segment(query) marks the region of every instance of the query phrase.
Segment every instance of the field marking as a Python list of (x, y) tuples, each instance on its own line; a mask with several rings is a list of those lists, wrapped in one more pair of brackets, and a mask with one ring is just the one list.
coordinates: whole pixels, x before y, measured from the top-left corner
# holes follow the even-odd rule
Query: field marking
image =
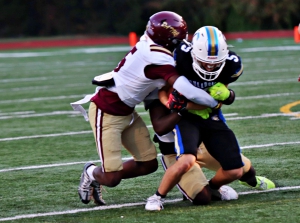
[(300, 92), (292, 93), (291, 93), (287, 92), (289, 93), (284, 93), (272, 94), (262, 95), (248, 96), (240, 97), (236, 97), (236, 100), (240, 100), (255, 99), (266, 98), (279, 97), (284, 96), (299, 95), (300, 93)]
[[(41, 138), (53, 137), (62, 136), (74, 135), (91, 133), (93, 131), (88, 131), (71, 132), (61, 133), (45, 134), (41, 135), (23, 136), (18, 137), (0, 138), (0, 142), (5, 141), (11, 141), (28, 139)], [(286, 114), (282, 113), (266, 114), (262, 114), (258, 116), (253, 116), (233, 117), (229, 117), (225, 119), (227, 120), (245, 120), (249, 119), (266, 118), (282, 116), (292, 117), (294, 117), (290, 119), (295, 119), (294, 116), (300, 114), (300, 112), (296, 112), (294, 113), (290, 113)], [(45, 113), (48, 115), (52, 115), (71, 114), (75, 114), (72, 112), (64, 112), (60, 111), (62, 112)], [(12, 118), (7, 116), (1, 117), (0, 115), (0, 121), (1, 119), (5, 119)], [(146, 112), (141, 112), (140, 115), (148, 115), (148, 113)], [(27, 117), (31, 117), (34, 115), (22, 115), (20, 116)], [(153, 126), (151, 125), (147, 125), (147, 128), (152, 128)], [(38, 114), (40, 115), (35, 115), (38, 116), (43, 116), (43, 114)], [(233, 116), (236, 113), (232, 113)], [(13, 118), (17, 118), (19, 117), (15, 117)]]
[(300, 105), (300, 101), (297, 101), (287, 104), (286, 105), (281, 107), (280, 110), (282, 112), (286, 114), (291, 114), (295, 116), (295, 118), (300, 118), (300, 113), (294, 114), (291, 110), (291, 108), (295, 106)]
[(247, 53), (256, 52), (262, 52), (266, 51), (264, 52), (271, 51), (298, 51), (300, 50), (300, 46), (276, 46), (272, 47), (257, 47), (249, 48), (245, 48), (238, 50), (241, 52), (249, 52)]
[(258, 116), (246, 116), (234, 117), (226, 118), (226, 120), (240, 120), (253, 119), (264, 118), (277, 117), (282, 116), (291, 117), (294, 121), (295, 117), (293, 117), (300, 114), (300, 112), (294, 112), (292, 113), (280, 113), (266, 114), (262, 114)]
[[(84, 97), (86, 95), (70, 95), (66, 96), (62, 95), (62, 96), (47, 97), (29, 98), (22, 99), (6, 100), (2, 100), (1, 99), (0, 104), (3, 104), (20, 103), (31, 102), (48, 100), (62, 100), (66, 99), (77, 98), (79, 99)], [(297, 93), (286, 93), (274, 94), (258, 95), (252, 96), (236, 97), (236, 100), (242, 100), (255, 99), (266, 98), (279, 97), (286, 96), (299, 95), (300, 93), (300, 92), (295, 92)]]
[[(14, 168), (0, 169), (0, 173), (13, 171), (24, 170), (38, 169), (55, 167), (64, 166), (76, 165), (81, 164), (88, 162), (89, 161), (81, 161), (77, 162), (62, 163), (52, 164), (38, 165), (32, 166), (18, 167)], [(300, 144), (300, 141), (295, 141), (297, 142), (291, 142), (273, 143), (268, 144), (254, 145), (244, 146), (240, 147), (242, 150), (247, 149), (260, 148), (278, 146), (289, 145)], [(123, 157), (122, 160), (124, 161), (134, 158), (132, 157)], [(91, 162), (95, 162), (94, 163), (100, 162), (100, 160), (95, 160)], [(159, 156), (163, 155), (159, 153), (158, 156)]]
[(295, 78), (292, 78), (288, 79), (274, 79), (268, 80), (252, 81), (239, 81), (231, 83), (230, 82), (230, 86), (243, 86), (247, 85), (247, 86), (251, 85), (266, 84), (282, 83), (286, 83), (287, 81), (290, 82), (296, 82), (296, 79)]
[[(55, 212), (49, 212), (33, 214), (18, 215), (13, 217), (0, 218), (0, 221), (9, 221), (23, 219), (27, 219), (39, 217), (54, 216), (60, 215), (71, 214), (87, 212), (112, 209), (117, 209), (121, 208), (145, 205), (146, 202), (138, 202), (134, 203), (116, 204), (104, 206), (98, 206), (91, 208), (85, 208), (69, 210), (65, 211)], [(263, 193), (275, 192), (280, 191), (295, 190), (300, 189), (300, 186), (289, 186), (285, 187), (280, 187), (268, 190), (262, 191), (253, 191), (239, 192), (238, 195), (245, 195)], [(165, 200), (165, 203), (175, 203), (183, 200), (182, 199), (182, 198), (179, 199)]]
[(26, 52), (0, 53), (0, 58), (18, 58), (37, 57), (52, 56), (63, 55), (83, 53), (87, 54), (98, 53), (117, 52), (123, 52), (128, 51), (132, 48), (129, 46), (122, 46), (118, 47), (102, 47), (94, 48), (96, 47), (90, 48), (85, 48), (71, 49), (54, 51), (36, 52)]
[[(129, 46), (122, 46), (118, 47), (97, 47), (85, 48), (71, 49), (54, 51), (34, 52), (16, 52), (0, 53), (0, 58), (22, 58), (35, 57), (56, 56), (81, 53), (90, 54), (98, 53), (117, 52), (125, 52), (130, 50), (132, 48)], [(259, 47), (245, 48), (238, 50), (241, 52), (246, 52), (250, 53), (255, 52), (281, 51), (298, 51), (300, 50), (300, 46), (290, 45), (292, 46), (288, 46), (266, 47)]]
[(1, 113), (0, 111), (0, 120), (14, 119), (19, 118), (24, 118), (39, 117), (50, 116), (59, 115), (63, 115), (78, 116), (82, 114), (77, 111), (73, 111), (71, 110), (69, 111), (56, 111), (44, 113), (35, 113), (34, 111), (30, 113), (29, 112), (27, 113), (26, 111), (22, 113), (21, 112), (17, 113), (12, 112), (11, 114), (9, 113)]
[(16, 103), (33, 102), (37, 101), (52, 100), (61, 100), (75, 98), (82, 98), (86, 95), (71, 95), (67, 96), (63, 96), (47, 97), (32, 98), (22, 99), (8, 100), (4, 100), (0, 101), (0, 104), (7, 104)]
[(83, 134), (92, 133), (92, 130), (88, 130), (90, 131), (82, 131), (74, 132), (60, 133), (48, 134), (40, 135), (26, 136), (16, 137), (4, 138), (0, 138), (0, 142), (3, 141), (8, 141), (21, 140), (26, 139), (43, 138), (51, 137), (64, 136), (74, 135)]
[[(75, 117), (82, 116), (81, 112), (69, 110), (67, 111), (57, 111), (42, 113), (35, 113), (35, 111), (26, 111), (20, 112), (2, 113), (0, 111), (0, 120), (14, 119), (21, 118), (41, 117), (47, 116), (64, 115), (69, 115), (69, 117)], [(226, 117), (239, 115), (238, 114), (238, 113), (230, 113), (226, 114), (222, 114)], [(138, 114), (142, 116), (145, 115), (149, 115), (149, 113), (147, 112), (138, 112)], [(142, 108), (142, 106), (137, 107), (140, 108)]]

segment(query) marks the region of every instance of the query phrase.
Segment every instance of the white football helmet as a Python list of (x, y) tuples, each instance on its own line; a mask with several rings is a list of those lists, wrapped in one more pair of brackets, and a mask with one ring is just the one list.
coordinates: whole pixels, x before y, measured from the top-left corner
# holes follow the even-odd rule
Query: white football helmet
[[(218, 28), (211, 26), (204, 26), (197, 30), (194, 35), (192, 41), (192, 47), (191, 53), (193, 60), (193, 68), (196, 73), (204, 80), (208, 81), (212, 81), (216, 79), (219, 75), (224, 67), (226, 58), (227, 58), (228, 52), (226, 40), (222, 32)], [(207, 71), (203, 66), (203, 62), (209, 67), (214, 67), (213, 71)]]

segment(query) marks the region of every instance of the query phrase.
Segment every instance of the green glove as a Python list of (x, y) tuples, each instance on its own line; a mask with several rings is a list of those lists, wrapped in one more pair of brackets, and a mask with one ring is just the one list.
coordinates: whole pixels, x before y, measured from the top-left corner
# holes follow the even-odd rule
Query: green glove
[(229, 98), (230, 94), (230, 92), (228, 88), (223, 84), (219, 82), (214, 85), (208, 88), (208, 91), (213, 98), (220, 101), (223, 101)]
[(210, 108), (205, 108), (207, 109), (199, 110), (189, 110), (187, 111), (193, 114), (197, 115), (203, 118), (203, 119), (207, 119), (209, 117), (209, 113), (213, 112), (212, 111), (212, 109)]

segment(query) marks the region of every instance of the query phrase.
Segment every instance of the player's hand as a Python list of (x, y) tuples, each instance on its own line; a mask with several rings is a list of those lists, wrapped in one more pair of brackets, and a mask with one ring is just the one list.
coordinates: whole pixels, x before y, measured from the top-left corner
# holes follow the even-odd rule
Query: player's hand
[(204, 119), (210, 118), (209, 117), (209, 116), (212, 111), (212, 109), (210, 108), (205, 108), (207, 109), (199, 110), (189, 110), (189, 112), (199, 116), (203, 118)]
[(208, 88), (208, 91), (211, 96), (215, 99), (220, 101), (224, 101), (229, 98), (230, 94), (230, 92), (228, 88), (223, 84), (219, 82), (214, 85)]
[(167, 107), (169, 107), (169, 109), (173, 111), (182, 112), (186, 110), (186, 108), (188, 100), (181, 94), (176, 90), (173, 90), (169, 96), (167, 104)]

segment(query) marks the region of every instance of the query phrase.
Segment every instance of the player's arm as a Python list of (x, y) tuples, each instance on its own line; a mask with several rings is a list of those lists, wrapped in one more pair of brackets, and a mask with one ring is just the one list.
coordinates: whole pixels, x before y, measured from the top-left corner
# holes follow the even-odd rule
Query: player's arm
[(156, 133), (157, 134), (161, 136), (166, 134), (173, 130), (174, 127), (181, 117), (177, 112), (171, 113), (169, 109), (164, 106), (158, 99), (154, 99), (150, 104), (149, 103), (146, 109), (149, 109), (150, 118), (153, 126), (153, 128)]
[(212, 97), (205, 91), (192, 85), (188, 80), (186, 77), (182, 76), (173, 76), (168, 79), (168, 83), (173, 86), (174, 90), (175, 89), (183, 95), (189, 100), (197, 104), (206, 106), (212, 108), (216, 107), (218, 105), (218, 101), (216, 100)]
[[(161, 102), (164, 105), (168, 108), (170, 108), (169, 105), (169, 101), (170, 95), (174, 89), (170, 85), (166, 85), (161, 89), (159, 90), (158, 95)], [(205, 109), (208, 107), (206, 106), (197, 104), (193, 102), (189, 101), (187, 101), (186, 108), (184, 109), (189, 110), (200, 110)]]
[(183, 95), (189, 100), (197, 104), (203, 105), (212, 108), (216, 107), (218, 105), (218, 101), (216, 100), (212, 97), (205, 91), (192, 85), (188, 80), (186, 77), (182, 76), (179, 75), (174, 66), (170, 65), (149, 65), (144, 68), (145, 75), (146, 77), (150, 79), (159, 79), (161, 78), (165, 80), (167, 84), (171, 86)]

